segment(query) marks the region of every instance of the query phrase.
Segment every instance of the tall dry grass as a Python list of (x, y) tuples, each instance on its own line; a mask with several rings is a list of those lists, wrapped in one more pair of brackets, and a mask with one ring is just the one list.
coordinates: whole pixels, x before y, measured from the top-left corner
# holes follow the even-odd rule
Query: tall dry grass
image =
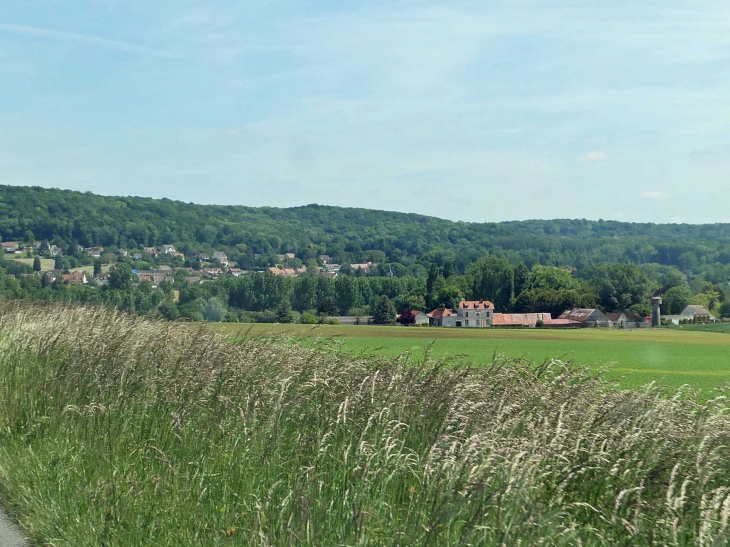
[(199, 326), (154, 322), (102, 309), (3, 303), (0, 313), (0, 495), (32, 537), (53, 546), (150, 545), (696, 545), (710, 547), (730, 544), (730, 420), (727, 400), (721, 396), (702, 404), (649, 387), (640, 391), (618, 391), (589, 373), (555, 360), (538, 366), (526, 362), (498, 360), (483, 369), (459, 368), (405, 356), (391, 361), (357, 358), (332, 350), (311, 351), (281, 339), (254, 339), (235, 344)]

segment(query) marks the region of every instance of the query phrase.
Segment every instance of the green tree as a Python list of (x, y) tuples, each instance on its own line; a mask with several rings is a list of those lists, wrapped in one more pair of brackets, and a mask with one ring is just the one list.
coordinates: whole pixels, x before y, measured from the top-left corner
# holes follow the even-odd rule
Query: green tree
[(437, 263), (433, 263), (429, 271), (427, 281), (427, 295), (432, 295), (434, 286), (439, 277), (439, 267)]
[(221, 322), (226, 315), (227, 308), (224, 302), (219, 297), (212, 297), (206, 300), (202, 298), (199, 302), (200, 311), (205, 321), (214, 322)]
[(551, 289), (555, 290), (574, 289), (578, 287), (578, 281), (572, 277), (571, 273), (564, 269), (551, 266), (535, 265), (528, 278), (529, 289)]
[(392, 300), (385, 296), (379, 296), (381, 297), (376, 297), (373, 303), (372, 308), (373, 323), (379, 325), (394, 325), (396, 320), (396, 310)]
[(426, 306), (425, 300), (423, 295), (414, 292), (410, 292), (406, 294), (398, 295), (395, 300), (395, 307), (398, 312), (402, 312), (406, 310), (423, 311)]
[(454, 309), (458, 306), (458, 304), (463, 298), (462, 292), (456, 285), (446, 285), (434, 295), (434, 302), (436, 307), (443, 306), (447, 308)]
[(643, 271), (635, 265), (627, 264), (607, 264), (585, 271), (584, 276), (597, 290), (600, 305), (608, 312), (626, 311), (633, 305), (646, 302), (650, 296), (651, 282)]
[(299, 321), (300, 324), (317, 324), (319, 321), (318, 317), (312, 313), (306, 312), (301, 314)]
[(453, 259), (447, 259), (444, 264), (443, 269), (443, 275), (444, 279), (448, 279), (455, 275), (455, 268)]
[(40, 272), (41, 270), (41, 262), (40, 258), (36, 256), (33, 262), (33, 266), (32, 267), (35, 272)]
[(691, 304), (695, 296), (691, 289), (685, 285), (674, 287), (670, 289), (664, 294), (662, 308), (665, 314), (672, 315), (680, 314), (687, 306)]
[(282, 323), (293, 323), (293, 318), (292, 309), (289, 300), (283, 300), (276, 310), (276, 314), (277, 322)]
[(515, 269), (514, 279), (515, 289), (515, 295), (519, 296), (523, 291), (529, 289), (530, 275), (530, 271), (524, 263), (520, 263)]
[(129, 291), (132, 286), (132, 269), (130, 265), (126, 263), (116, 263), (110, 270), (109, 274), (108, 287), (112, 290)]
[(179, 318), (180, 313), (174, 301), (170, 298), (167, 298), (161, 302), (157, 309), (159, 314), (164, 318), (168, 320), (174, 320)]
[(493, 302), (497, 311), (507, 311), (514, 296), (514, 268), (510, 263), (507, 258), (491, 255), (479, 260), (467, 270), (472, 297), (476, 299), (484, 299)]
[(337, 315), (338, 309), (333, 298), (327, 295), (321, 302), (318, 308), (319, 315), (326, 316), (332, 316)]
[(56, 255), (54, 259), (54, 269), (58, 270), (62, 270), (63, 268), (63, 259), (60, 255)]
[(342, 315), (346, 315), (348, 311), (357, 305), (358, 297), (357, 281), (352, 276), (338, 276), (335, 281), (335, 299), (337, 307)]
[(96, 277), (100, 275), (102, 270), (102, 262), (99, 258), (94, 261), (93, 268), (93, 273), (94, 277)]
[(692, 251), (687, 251), (678, 256), (678, 265), (681, 270), (686, 273), (694, 273), (697, 269), (698, 263), (698, 259), (696, 253)]

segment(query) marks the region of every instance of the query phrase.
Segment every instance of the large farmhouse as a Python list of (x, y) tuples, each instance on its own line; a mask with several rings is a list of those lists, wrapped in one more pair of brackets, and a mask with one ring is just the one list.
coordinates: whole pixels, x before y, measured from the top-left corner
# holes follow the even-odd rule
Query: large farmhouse
[(487, 327), (491, 326), (491, 321), (494, 310), (494, 303), (482, 300), (476, 301), (470, 301), (462, 300), (455, 311), (448, 315), (442, 315), (442, 326), (447, 327)]

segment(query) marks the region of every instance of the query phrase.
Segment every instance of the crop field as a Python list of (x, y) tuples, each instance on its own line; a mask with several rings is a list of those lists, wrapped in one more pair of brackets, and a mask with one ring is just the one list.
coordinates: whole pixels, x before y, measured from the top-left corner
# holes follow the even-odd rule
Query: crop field
[(331, 339), (333, 344), (341, 344), (342, 349), (358, 354), (376, 354), (391, 357), (410, 352), (414, 358), (421, 357), (430, 348), (432, 358), (464, 356), (464, 361), (477, 365), (489, 364), (496, 354), (512, 358), (525, 358), (539, 364), (548, 359), (558, 358), (596, 369), (611, 364), (605, 378), (618, 381), (622, 388), (633, 388), (653, 382), (664, 386), (679, 387), (685, 384), (706, 392), (730, 382), (730, 334), (721, 332), (703, 332), (684, 330), (644, 330), (622, 331), (603, 329), (557, 330), (523, 329), (483, 330), (412, 327), (274, 325), (217, 324), (214, 329), (228, 334), (253, 336), (286, 335), (304, 339), (309, 345), (320, 339)]

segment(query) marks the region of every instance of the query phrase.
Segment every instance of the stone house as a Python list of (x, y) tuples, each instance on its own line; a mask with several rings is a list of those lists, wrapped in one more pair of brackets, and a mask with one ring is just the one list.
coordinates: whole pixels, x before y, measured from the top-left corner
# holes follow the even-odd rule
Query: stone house
[(462, 300), (459, 304), (455, 312), (450, 315), (442, 315), (442, 326), (447, 327), (459, 327), (482, 328), (491, 326), (493, 311), (494, 313), (494, 303), (482, 300), (476, 301), (470, 301)]
[(451, 309), (445, 308), (437, 308), (427, 314), (431, 326), (443, 326), (443, 317), (449, 317), (456, 314)]

